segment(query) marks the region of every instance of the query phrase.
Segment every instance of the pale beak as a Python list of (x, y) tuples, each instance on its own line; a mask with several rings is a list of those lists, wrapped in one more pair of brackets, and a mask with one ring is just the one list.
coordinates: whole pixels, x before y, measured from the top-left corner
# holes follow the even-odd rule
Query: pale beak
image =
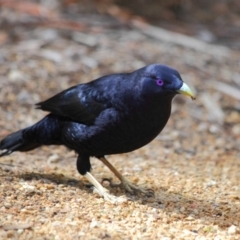
[(180, 94), (181, 94), (191, 97), (194, 101), (195, 97), (193, 93), (189, 87), (186, 83), (183, 83), (182, 87), (178, 90), (176, 91)]

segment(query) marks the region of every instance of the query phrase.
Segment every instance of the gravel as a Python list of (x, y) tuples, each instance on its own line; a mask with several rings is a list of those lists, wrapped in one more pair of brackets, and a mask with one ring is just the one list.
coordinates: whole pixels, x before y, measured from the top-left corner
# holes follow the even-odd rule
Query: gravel
[[(28, 153), (16, 153), (0, 159), (0, 239), (154, 239), (170, 240), (175, 239), (218, 240), (229, 239), (240, 239), (240, 189), (239, 185), (240, 173), (240, 156), (239, 152), (240, 138), (240, 106), (238, 100), (215, 89), (209, 83), (214, 80), (239, 88), (239, 81), (235, 81), (239, 68), (240, 53), (236, 52), (229, 57), (219, 58), (147, 37), (136, 30), (119, 26), (115, 29), (103, 29), (100, 22), (98, 31), (87, 29), (80, 35), (73, 31), (38, 26), (33, 29), (15, 22), (11, 34), (3, 30), (8, 40), (2, 43), (0, 50), (0, 129), (0, 137), (32, 124), (42, 118), (46, 113), (34, 109), (34, 103), (45, 99), (62, 90), (75, 84), (88, 81), (108, 73), (131, 71), (142, 66), (155, 62), (160, 62), (177, 68), (185, 80), (196, 92), (197, 100), (193, 101), (180, 95), (174, 100), (171, 118), (162, 133), (150, 144), (131, 153), (107, 157), (116, 168), (132, 182), (155, 191), (155, 197), (150, 198), (128, 194), (119, 189), (114, 189), (106, 185), (112, 194), (119, 196), (126, 195), (129, 201), (115, 206), (106, 202), (93, 192), (87, 181), (77, 173), (75, 165), (76, 157), (75, 153), (67, 150), (63, 147), (43, 147)], [(92, 173), (100, 182), (102, 178), (114, 177), (97, 159), (92, 159), (93, 169)], [(213, 113), (209, 114), (211, 98), (221, 113), (221, 122)], [(17, 13), (5, 9), (5, 18)], [(89, 14), (89, 19), (93, 21), (95, 15)], [(108, 21), (108, 17), (104, 16), (102, 22)]]

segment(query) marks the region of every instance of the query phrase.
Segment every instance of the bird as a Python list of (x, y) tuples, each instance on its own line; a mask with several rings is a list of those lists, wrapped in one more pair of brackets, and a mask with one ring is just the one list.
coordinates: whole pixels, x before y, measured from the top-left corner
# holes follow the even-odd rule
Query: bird
[(94, 157), (98, 159), (114, 173), (116, 177), (120, 180), (120, 184), (112, 184), (111, 179), (104, 179), (109, 181), (112, 186), (116, 186), (124, 188), (127, 192), (134, 193), (141, 193), (145, 194), (149, 193), (149, 189), (145, 189), (133, 184), (129, 181), (106, 159), (105, 155), (120, 154), (130, 152), (140, 148), (151, 142), (163, 129), (167, 123), (171, 113), (171, 107), (173, 98), (178, 94), (182, 94), (195, 99), (194, 94), (186, 83), (182, 79), (178, 71), (173, 68), (163, 64), (156, 63), (151, 64), (129, 73), (122, 73), (106, 75), (86, 83), (78, 84), (63, 91), (46, 100), (36, 104), (36, 108), (45, 111), (50, 112), (42, 119), (33, 125), (12, 133), (1, 140), (0, 145), (0, 157), (8, 155), (15, 151), (26, 152), (45, 145), (64, 145), (69, 149), (75, 151), (77, 155), (76, 166), (79, 173), (87, 178), (90, 183), (94, 186), (96, 192), (107, 201), (113, 202), (122, 201), (113, 195), (90, 173), (91, 169), (90, 157)]

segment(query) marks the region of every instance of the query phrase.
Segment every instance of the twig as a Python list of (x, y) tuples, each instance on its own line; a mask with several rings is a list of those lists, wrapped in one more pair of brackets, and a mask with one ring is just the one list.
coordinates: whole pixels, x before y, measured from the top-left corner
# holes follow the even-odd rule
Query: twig
[(231, 50), (226, 47), (214, 45), (209, 44), (195, 38), (178, 33), (173, 32), (168, 30), (145, 23), (138, 20), (132, 20), (132, 25), (143, 33), (149, 36), (153, 37), (162, 41), (182, 46), (188, 48), (195, 49), (193, 50), (199, 51), (213, 55), (218, 55), (228, 57), (231, 52)]
[(204, 106), (207, 110), (208, 112), (208, 116), (210, 120), (217, 122), (220, 124), (223, 124), (224, 120), (224, 113), (218, 102), (210, 95), (206, 93), (205, 93), (200, 96), (200, 99)]
[(210, 86), (219, 91), (223, 93), (236, 99), (240, 100), (240, 90), (225, 83), (215, 81), (211, 81)]
[(139, 17), (134, 15), (128, 10), (119, 7), (115, 5), (111, 5), (106, 8), (108, 13), (119, 20), (125, 24), (135, 28), (142, 32), (144, 34), (162, 41), (182, 46), (188, 48), (195, 49), (193, 50), (199, 51), (213, 55), (223, 56), (226, 57), (230, 55), (231, 51), (229, 48), (222, 46), (212, 45), (204, 42), (195, 38), (178, 33), (173, 32), (162, 28), (150, 25), (145, 19)]

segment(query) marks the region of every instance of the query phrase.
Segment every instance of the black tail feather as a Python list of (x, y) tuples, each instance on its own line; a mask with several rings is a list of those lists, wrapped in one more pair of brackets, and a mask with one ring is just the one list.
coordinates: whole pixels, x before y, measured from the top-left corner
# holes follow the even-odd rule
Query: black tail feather
[(19, 131), (13, 133), (4, 138), (0, 143), (0, 150), (2, 151), (0, 155), (0, 157), (11, 154), (12, 152), (17, 151), (29, 151), (40, 146), (38, 143), (32, 141), (28, 141), (28, 140), (23, 138), (22, 134), (23, 130), (19, 130)]
[(32, 150), (43, 145), (58, 145), (63, 144), (61, 138), (61, 134), (63, 127), (67, 121), (67, 119), (62, 117), (54, 116), (56, 115), (49, 114), (41, 120), (35, 124), (31, 126), (13, 133), (5, 137), (0, 143), (0, 157), (10, 154), (15, 151), (19, 151), (23, 152)]

